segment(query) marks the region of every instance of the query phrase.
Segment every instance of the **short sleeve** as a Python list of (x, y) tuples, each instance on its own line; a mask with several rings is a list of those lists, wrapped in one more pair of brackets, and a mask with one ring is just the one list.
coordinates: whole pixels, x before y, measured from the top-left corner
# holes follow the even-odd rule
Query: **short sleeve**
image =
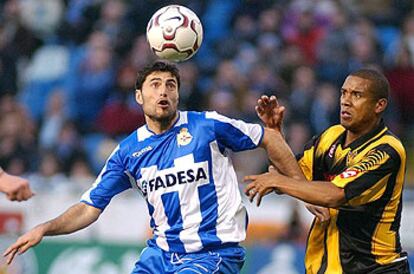
[(121, 152), (119, 146), (117, 146), (107, 160), (105, 165), (93, 184), (91, 188), (85, 192), (82, 196), (81, 201), (85, 203), (100, 209), (104, 210), (109, 203), (112, 198), (119, 193), (131, 187), (128, 177), (125, 172), (126, 169), (122, 163), (122, 159)]
[(319, 139), (319, 136), (314, 136), (312, 139), (305, 144), (303, 152), (297, 155), (296, 154), (296, 158), (300, 167), (306, 178), (306, 179), (310, 181), (313, 180), (313, 168), (315, 156), (315, 148), (317, 143)]
[(227, 117), (219, 114), (216, 112), (206, 112), (206, 118), (212, 120), (214, 125), (214, 131), (215, 137), (219, 145), (223, 146), (237, 152), (238, 151), (242, 151), (257, 148), (262, 141), (264, 134), (264, 129), (261, 125), (257, 124), (247, 123), (241, 120), (233, 119)]

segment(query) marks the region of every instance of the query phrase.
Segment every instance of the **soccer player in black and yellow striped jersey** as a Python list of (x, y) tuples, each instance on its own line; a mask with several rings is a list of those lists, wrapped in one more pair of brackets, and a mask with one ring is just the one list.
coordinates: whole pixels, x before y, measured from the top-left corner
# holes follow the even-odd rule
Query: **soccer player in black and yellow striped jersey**
[[(406, 152), (400, 140), (387, 128), (382, 119), (382, 115), (387, 106), (389, 86), (385, 77), (375, 70), (363, 69), (350, 74), (346, 79), (341, 89), (340, 106), (340, 125), (332, 126), (316, 137), (306, 146), (298, 161), (302, 173), (293, 178), (282, 175), (283, 170), (273, 170), (261, 175), (246, 176), (246, 181), (250, 181), (245, 191), (252, 201), (256, 196), (258, 205), (263, 196), (274, 190), (278, 193), (284, 193), (314, 205), (309, 207), (315, 209), (319, 206), (329, 208), (319, 210), (329, 210), (329, 220), (323, 222), (315, 218), (308, 239), (305, 261), (306, 272), (310, 274), (365, 273), (410, 273), (407, 257), (401, 246), (399, 232), (402, 207), (402, 195), (406, 164)], [(263, 96), (258, 102), (257, 112), (262, 121), (280, 131), (284, 108), (278, 105), (276, 98)], [(287, 153), (284, 161), (296, 161), (291, 153)], [(273, 163), (277, 168), (279, 163)]]

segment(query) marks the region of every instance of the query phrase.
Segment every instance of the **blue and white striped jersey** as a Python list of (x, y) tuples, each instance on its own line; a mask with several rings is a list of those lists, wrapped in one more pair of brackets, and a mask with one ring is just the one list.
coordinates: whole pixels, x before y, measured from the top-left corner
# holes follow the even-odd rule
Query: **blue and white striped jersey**
[(113, 196), (131, 187), (138, 189), (146, 200), (150, 216), (150, 224), (154, 235), (150, 242), (154, 243), (165, 251), (187, 253), (220, 246), (224, 243), (237, 243), (245, 239), (247, 220), (247, 213), (242, 202), (237, 180), (231, 160), (227, 154), (227, 150), (240, 151), (257, 148), (263, 136), (263, 128), (257, 124), (251, 124), (228, 118), (214, 112), (187, 112), (181, 111), (177, 121), (171, 129), (164, 133), (157, 135), (152, 132), (144, 125), (121, 142), (110, 156), (94, 184), (82, 197), (82, 201), (103, 210), (108, 204)]

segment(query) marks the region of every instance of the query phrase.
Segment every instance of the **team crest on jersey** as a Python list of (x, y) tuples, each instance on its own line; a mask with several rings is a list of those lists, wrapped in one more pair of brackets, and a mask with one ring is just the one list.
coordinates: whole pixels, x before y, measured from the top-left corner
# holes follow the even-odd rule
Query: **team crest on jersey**
[(181, 128), (181, 129), (178, 135), (177, 136), (177, 142), (179, 146), (183, 146), (187, 145), (191, 142), (193, 137), (189, 132), (187, 128)]

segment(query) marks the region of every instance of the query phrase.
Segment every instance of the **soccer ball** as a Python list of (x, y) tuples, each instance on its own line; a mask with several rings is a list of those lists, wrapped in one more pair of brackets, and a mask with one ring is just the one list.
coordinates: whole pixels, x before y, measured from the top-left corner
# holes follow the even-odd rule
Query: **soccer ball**
[(169, 5), (157, 10), (151, 18), (147, 26), (146, 36), (152, 50), (159, 58), (177, 62), (187, 60), (195, 54), (201, 45), (203, 37), (203, 30), (201, 22), (195, 13), (186, 7), (178, 5)]

